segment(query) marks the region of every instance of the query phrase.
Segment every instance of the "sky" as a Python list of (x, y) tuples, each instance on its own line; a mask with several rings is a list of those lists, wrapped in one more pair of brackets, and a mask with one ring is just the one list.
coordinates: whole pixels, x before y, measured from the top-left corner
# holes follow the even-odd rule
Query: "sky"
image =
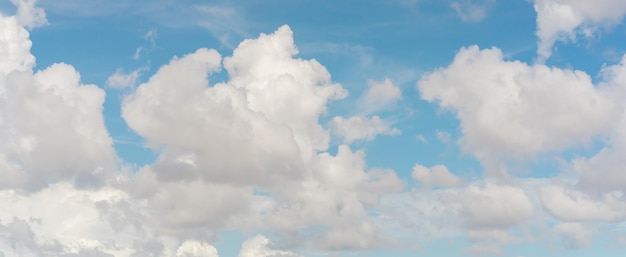
[(626, 248), (626, 100), (626, 0), (403, 0), (374, 1), (140, 0), (0, 0), (0, 256), (77, 256), (274, 257), (497, 256), (521, 257), (566, 256), (622, 256)]

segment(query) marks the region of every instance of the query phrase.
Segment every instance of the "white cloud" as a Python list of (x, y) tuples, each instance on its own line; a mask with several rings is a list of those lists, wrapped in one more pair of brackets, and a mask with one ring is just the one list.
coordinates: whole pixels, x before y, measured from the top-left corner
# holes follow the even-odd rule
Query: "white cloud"
[(461, 185), (463, 182), (460, 178), (450, 172), (445, 165), (436, 165), (430, 168), (417, 164), (413, 168), (412, 177), (414, 180), (426, 186), (432, 186), (453, 187)]
[(28, 32), (17, 25), (13, 17), (0, 18), (0, 24), (6, 28), (5, 38), (0, 43), (1, 67), (0, 74), (0, 128), (0, 172), (5, 178), (0, 183), (0, 188), (10, 188), (36, 190), (46, 187), (48, 182), (68, 179), (73, 180), (76, 185), (87, 187), (102, 185), (115, 168), (116, 157), (112, 145), (112, 141), (104, 125), (102, 111), (105, 93), (95, 85), (80, 85), (80, 75), (72, 66), (65, 64), (56, 64), (33, 74), (31, 70), (35, 59), (29, 52), (31, 43), (28, 39)]
[(621, 113), (616, 119), (611, 130), (608, 134), (608, 141), (606, 146), (594, 155), (589, 157), (578, 157), (573, 159), (570, 163), (569, 169), (579, 178), (579, 185), (586, 190), (593, 192), (597, 192), (626, 191), (626, 174), (622, 171), (626, 164), (626, 159), (622, 157), (626, 154), (626, 111), (626, 105), (623, 100), (626, 95), (626, 55), (619, 64), (603, 67), (600, 73), (603, 81), (597, 86), (607, 91), (613, 101), (619, 105)]
[(108, 87), (117, 88), (123, 88), (132, 87), (136, 85), (136, 82), (142, 71), (146, 69), (142, 68), (141, 68), (128, 73), (124, 73), (121, 69), (117, 69), (115, 73), (108, 77), (106, 83)]
[(398, 135), (401, 133), (399, 129), (391, 128), (389, 124), (378, 116), (374, 116), (370, 119), (360, 116), (351, 117), (347, 119), (337, 116), (331, 121), (330, 126), (333, 133), (343, 138), (346, 143), (350, 143), (359, 140), (373, 140), (378, 134), (393, 135)]
[[(95, 191), (85, 191), (77, 190), (71, 185), (67, 183), (56, 183), (38, 192), (26, 195), (21, 194), (13, 190), (0, 190), (0, 200), (4, 203), (0, 207), (0, 252), (4, 252), (5, 256), (39, 256), (45, 253), (55, 256), (60, 256), (90, 252), (103, 254), (107, 253), (116, 256), (128, 256), (134, 236), (132, 232), (120, 235), (107, 223), (102, 221), (97, 206), (99, 202), (124, 197), (124, 193), (116, 189), (105, 188)], [(6, 230), (2, 231), (4, 225)]]
[(206, 243), (193, 240), (188, 240), (183, 243), (177, 250), (176, 257), (218, 257), (218, 253), (216, 248)]
[[(332, 83), (326, 69), (316, 61), (293, 58), (297, 53), (289, 26), (282, 27), (272, 34), (242, 42), (231, 57), (223, 58), (214, 50), (203, 49), (173, 60), (159, 69), (152, 77), (129, 94), (122, 107), (123, 117), (132, 129), (146, 139), (148, 146), (158, 150), (159, 160), (136, 171), (115, 173), (118, 163), (102, 116), (104, 91), (94, 85), (80, 85), (80, 74), (69, 64), (57, 64), (33, 74), (34, 58), (29, 52), (28, 32), (19, 26), (13, 17), (2, 18), (0, 23), (8, 32), (0, 43), (2, 68), (0, 75), (0, 170), (2, 177), (0, 195), (4, 204), (0, 207), (0, 250), (7, 256), (49, 253), (56, 256), (160, 256), (217, 255), (209, 240), (222, 228), (251, 230), (264, 229), (292, 234), (296, 231), (325, 227), (312, 235), (300, 235), (305, 247), (358, 249), (379, 247), (387, 235), (375, 233), (379, 227), (367, 213), (367, 208), (377, 205), (381, 195), (402, 190), (404, 185), (393, 171), (367, 170), (364, 153), (342, 145), (334, 155), (328, 153), (330, 134), (318, 121), (330, 101), (342, 98), (347, 94), (339, 84)], [(231, 78), (225, 82), (211, 85), (207, 79), (211, 73), (224, 68)], [(349, 234), (360, 236), (343, 239), (339, 245), (328, 238), (341, 238)]]
[(472, 0), (464, 0), (452, 2), (451, 6), (456, 12), (463, 21), (468, 22), (477, 22), (483, 20), (486, 16), (489, 9), (494, 4), (495, 0), (478, 0), (480, 1)]
[(581, 191), (567, 189), (561, 186), (556, 185), (552, 185), (541, 188), (541, 200), (545, 208), (555, 217), (562, 220), (572, 222), (580, 222), (596, 220), (612, 222), (617, 222), (626, 219), (626, 205), (623, 192), (619, 191), (615, 191), (594, 196)]
[(243, 243), (240, 251), (238, 257), (297, 257), (301, 256), (292, 252), (283, 250), (276, 249), (268, 238), (262, 235), (257, 235), (247, 240)]
[(400, 88), (393, 84), (392, 80), (388, 78), (383, 81), (379, 82), (372, 80), (368, 81), (369, 88), (363, 97), (365, 107), (370, 107), (381, 108), (389, 104), (396, 102), (402, 98), (402, 93)]
[[(271, 35), (261, 35), (260, 39), (243, 41), (231, 57), (225, 58), (224, 65), (230, 76), (230, 81), (209, 87), (207, 76), (210, 72), (220, 69), (221, 57), (215, 50), (201, 49), (184, 57), (175, 59), (163, 67), (146, 83), (141, 85), (123, 104), (123, 116), (131, 128), (146, 139), (151, 147), (163, 149), (163, 154), (153, 170), (162, 178), (169, 176), (168, 166), (177, 163), (181, 155), (197, 154), (197, 167), (186, 173), (178, 173), (173, 179), (200, 177), (210, 179), (266, 184), (281, 178), (298, 176), (299, 168), (313, 157), (316, 151), (328, 148), (329, 134), (317, 121), (320, 114), (325, 111), (327, 102), (345, 96), (345, 92), (340, 86), (329, 81), (330, 77), (325, 68), (314, 60), (304, 60), (291, 58), (297, 51), (294, 46), (291, 29), (284, 26)], [(184, 78), (187, 83), (179, 84), (180, 78)]]
[(45, 11), (41, 8), (35, 6), (37, 0), (10, 0), (17, 8), (17, 12), (15, 17), (20, 25), (30, 29), (43, 26), (48, 24)]
[(534, 7), (537, 14), (537, 35), (539, 39), (538, 46), (538, 62), (543, 62), (551, 56), (553, 45), (558, 41), (570, 40), (575, 41), (579, 36), (588, 37), (592, 36), (597, 28), (605, 26), (619, 23), (623, 18), (626, 13), (626, 2), (619, 0), (601, 0), (597, 1), (577, 0), (534, 0)]
[(539, 65), (530, 66), (518, 61), (505, 61), (500, 50), (496, 48), (481, 50), (476, 46), (460, 49), (451, 65), (445, 68), (437, 70), (424, 76), (417, 84), (422, 97), (429, 101), (437, 101), (442, 108), (453, 110), (460, 121), (463, 135), (460, 141), (464, 149), (477, 157), (485, 164), (494, 159), (501, 158), (523, 158), (549, 151), (560, 151), (569, 147), (589, 142), (596, 136), (607, 132), (617, 112), (616, 106), (607, 95), (596, 88), (587, 74), (580, 71), (566, 70)]
[[(299, 230), (322, 226), (326, 228), (313, 235), (301, 235), (301, 242), (307, 242), (309, 247), (325, 248), (342, 247), (353, 249), (377, 247), (380, 241), (367, 239), (367, 234), (356, 220), (369, 221), (365, 211), (368, 204), (375, 204), (381, 195), (396, 190), (403, 185), (398, 177), (375, 171), (367, 172), (363, 152), (353, 152), (348, 146), (340, 145), (336, 156), (328, 153), (330, 133), (317, 122), (329, 102), (343, 97), (347, 94), (340, 85), (332, 83), (326, 69), (316, 61), (293, 58), (297, 53), (290, 28), (284, 25), (271, 35), (262, 34), (258, 39), (245, 40), (233, 51), (233, 56), (224, 58), (223, 65), (229, 76), (229, 80), (212, 85), (207, 79), (213, 71), (221, 70), (222, 58), (215, 50), (201, 49), (172, 61), (158, 70), (146, 83), (140, 85), (124, 102), (122, 112), (130, 127), (147, 140), (148, 146), (159, 150), (160, 154), (157, 161), (137, 173), (127, 185), (132, 196), (138, 198), (147, 206), (139, 212), (148, 215), (144, 219), (161, 233), (170, 236), (196, 236), (203, 231), (223, 228), (238, 229), (269, 229), (293, 234)], [(336, 245), (324, 239), (334, 234), (338, 227), (347, 232), (361, 233), (365, 238)], [(210, 195), (213, 200), (207, 203), (196, 195)], [(129, 216), (139, 216), (132, 209)]]
[(13, 71), (31, 71), (35, 63), (35, 57), (29, 52), (32, 44), (29, 38), (29, 33), (23, 27), (19, 25), (15, 17), (3, 17), (0, 13), (0, 29), (3, 33), (0, 36), (0, 57), (0, 73), (6, 76), (9, 73)]

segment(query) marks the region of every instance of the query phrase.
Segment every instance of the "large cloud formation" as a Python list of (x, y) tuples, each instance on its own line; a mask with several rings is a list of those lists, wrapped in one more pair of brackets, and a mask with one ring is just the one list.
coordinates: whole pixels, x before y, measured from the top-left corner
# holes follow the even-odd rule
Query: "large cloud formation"
[[(401, 191), (404, 186), (393, 171), (367, 171), (363, 153), (342, 145), (334, 156), (328, 153), (330, 132), (317, 121), (325, 113), (327, 102), (345, 97), (346, 91), (338, 84), (331, 82), (329, 72), (318, 61), (293, 58), (297, 53), (290, 28), (285, 25), (272, 34), (262, 34), (259, 38), (242, 42), (231, 57), (222, 58), (215, 50), (201, 49), (171, 61), (127, 97), (123, 104), (123, 117), (132, 129), (145, 138), (148, 146), (160, 153), (156, 162), (131, 173), (117, 171), (119, 164), (102, 117), (104, 91), (94, 85), (81, 85), (79, 73), (69, 64), (55, 64), (43, 70), (33, 72), (34, 58), (30, 53), (29, 33), (12, 17), (2, 17), (3, 37), (1, 42), (0, 108), (0, 165), (3, 176), (0, 193), (3, 203), (0, 219), (0, 253), (5, 256), (51, 255), (60, 256), (217, 256), (217, 251), (209, 244), (221, 228), (250, 230), (271, 229), (298, 247), (341, 250), (379, 247), (384, 240), (366, 209), (376, 205), (381, 194)], [(267, 249), (267, 239), (257, 238), (243, 245), (241, 256), (247, 256), (256, 251), (266, 251), (269, 256), (291, 252)], [(229, 74), (229, 81), (213, 84), (209, 83), (210, 74), (223, 69)], [(301, 233), (320, 226), (324, 229)]]
[[(511, 160), (523, 162), (545, 153), (559, 153), (602, 137), (609, 142), (597, 153), (564, 161), (563, 167), (573, 179), (536, 179), (501, 176), (472, 178), (455, 176), (445, 165), (426, 166), (414, 164), (411, 183), (401, 180), (393, 170), (368, 168), (364, 151), (342, 144), (331, 148), (332, 133), (343, 138), (346, 143), (373, 139), (376, 135), (401, 133), (378, 116), (367, 116), (379, 110), (387, 110), (402, 98), (402, 91), (389, 80), (378, 83), (370, 80), (370, 88), (358, 104), (373, 106), (363, 114), (348, 118), (336, 117), (326, 124), (319, 123), (326, 118), (328, 103), (347, 97), (347, 91), (331, 80), (331, 75), (320, 62), (298, 58), (291, 29), (287, 26), (239, 44), (230, 56), (224, 57), (215, 50), (203, 48), (170, 61), (129, 92), (122, 104), (123, 119), (159, 156), (155, 162), (128, 172), (118, 159), (101, 115), (106, 92), (97, 86), (81, 84), (80, 75), (71, 65), (60, 63), (34, 71), (35, 58), (30, 52), (29, 28), (45, 24), (45, 13), (34, 6), (34, 1), (12, 1), (19, 6), (17, 16), (0, 18), (0, 123), (0, 256), (220, 256), (213, 244), (224, 229), (267, 234), (254, 236), (243, 243), (238, 256), (301, 256), (297, 250), (328, 252), (396, 247), (405, 248), (443, 238), (467, 238), (471, 254), (500, 254), (504, 245), (541, 240), (548, 230), (570, 248), (589, 246), (599, 224), (617, 224), (626, 219), (624, 161), (626, 142), (623, 98), (626, 94), (626, 61), (602, 68), (600, 82), (594, 83), (585, 72), (506, 60), (498, 48), (463, 47), (449, 65), (427, 74), (416, 84), (422, 98), (454, 112), (460, 122), (461, 147), (480, 161), (489, 174), (506, 175)], [(561, 5), (580, 7), (583, 3), (560, 1)], [(623, 14), (617, 9), (611, 20)], [(217, 83), (215, 77), (228, 78)], [(536, 6), (550, 1), (535, 1)]]

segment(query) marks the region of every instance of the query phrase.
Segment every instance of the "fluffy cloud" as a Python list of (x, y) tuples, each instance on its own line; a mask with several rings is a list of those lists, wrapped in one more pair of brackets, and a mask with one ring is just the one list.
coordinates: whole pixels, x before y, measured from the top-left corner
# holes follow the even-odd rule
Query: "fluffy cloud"
[(345, 119), (347, 118), (339, 117), (334, 117), (330, 124), (333, 133), (343, 138), (346, 143), (350, 143), (359, 140), (373, 140), (378, 134), (397, 135), (401, 133), (399, 129), (395, 128), (391, 128), (389, 124), (378, 116), (374, 116), (370, 119), (360, 116), (356, 116)]
[(29, 33), (23, 27), (19, 25), (15, 17), (3, 17), (0, 13), (0, 30), (4, 32), (0, 36), (0, 54), (3, 58), (0, 59), (0, 71), (4, 76), (13, 71), (30, 71), (35, 63), (35, 57), (29, 52), (32, 44), (29, 38)]
[(217, 250), (212, 246), (206, 243), (193, 240), (189, 240), (184, 242), (177, 250), (176, 257), (218, 257)]
[(606, 94), (596, 88), (587, 74), (580, 71), (566, 70), (539, 65), (530, 66), (521, 62), (504, 60), (501, 51), (495, 48), (481, 50), (476, 46), (460, 49), (451, 65), (426, 75), (416, 84), (422, 97), (429, 101), (437, 101), (442, 108), (453, 110), (461, 122), (461, 130), (463, 134), (461, 141), (462, 146), (485, 163), (494, 158), (522, 158), (548, 151), (560, 151), (572, 146), (590, 141), (595, 136), (607, 132), (617, 113), (617, 108)]
[[(363, 151), (354, 152), (348, 146), (340, 145), (336, 155), (327, 153), (330, 134), (318, 121), (328, 102), (344, 97), (346, 93), (340, 85), (332, 83), (326, 69), (316, 61), (293, 58), (297, 53), (290, 28), (285, 25), (272, 34), (263, 34), (257, 39), (243, 41), (234, 51), (231, 57), (222, 58), (215, 50), (203, 49), (173, 60), (161, 68), (124, 101), (122, 113), (131, 128), (147, 140), (147, 144), (160, 152), (158, 160), (135, 175), (126, 185), (131, 195), (146, 204), (147, 220), (162, 234), (175, 237), (196, 236), (203, 231), (212, 231), (225, 227), (236, 229), (271, 229), (290, 233), (318, 226), (327, 226), (319, 234), (302, 235), (302, 242), (310, 242), (309, 247), (354, 249), (378, 247), (371, 234), (372, 228), (366, 229), (354, 220), (367, 221), (366, 208), (377, 201), (380, 195), (401, 188), (402, 184), (396, 176), (375, 171), (367, 172)], [(335, 232), (339, 226), (345, 232), (363, 236), (351, 238), (338, 246), (326, 238), (342, 236)], [(221, 71), (222, 64), (230, 80), (212, 85), (209, 80), (211, 73)], [(213, 202), (205, 202), (196, 195), (211, 195)]]
[(402, 94), (401, 90), (398, 86), (394, 85), (391, 79), (386, 78), (383, 82), (379, 82), (372, 80), (368, 81), (369, 88), (366, 92), (362, 99), (364, 108), (368, 108), (372, 109), (381, 108), (387, 105), (394, 103), (402, 98)]
[[(0, 42), (0, 65), (0, 171), (5, 179), (1, 180), (0, 250), (4, 256), (47, 255), (68, 256), (218, 256), (209, 242), (221, 229), (266, 229), (293, 234), (296, 230), (326, 227), (314, 235), (297, 235), (309, 247), (325, 249), (355, 249), (380, 247), (382, 241), (377, 226), (367, 214), (367, 208), (376, 205), (383, 194), (402, 190), (404, 185), (392, 170), (367, 170), (363, 153), (342, 145), (334, 156), (328, 153), (330, 132), (318, 122), (328, 102), (347, 96), (342, 86), (331, 82), (327, 70), (316, 61), (293, 58), (297, 53), (289, 26), (280, 27), (275, 33), (242, 42), (231, 57), (223, 58), (215, 50), (203, 49), (173, 60), (159, 69), (150, 79), (130, 93), (122, 105), (123, 119), (160, 154), (156, 162), (133, 172), (116, 172), (118, 164), (102, 115), (104, 91), (94, 85), (81, 85), (79, 73), (70, 65), (58, 64), (33, 73), (34, 58), (29, 51), (28, 32), (12, 17), (2, 17), (0, 25), (5, 32)], [(253, 248), (267, 251), (268, 256), (291, 254), (285, 251), (275, 251), (265, 242), (242, 249), (243, 256)], [(210, 85), (207, 77), (223, 69), (229, 74), (229, 81)], [(339, 244), (333, 239), (343, 238)]]
[(412, 178), (417, 181), (426, 186), (436, 186), (451, 187), (458, 186), (464, 182), (459, 178), (453, 174), (443, 165), (436, 165), (430, 168), (417, 164), (413, 168)]
[(5, 178), (0, 183), (0, 188), (17, 188), (31, 190), (43, 188), (51, 181), (70, 179), (80, 186), (96, 186), (102, 184), (115, 168), (116, 159), (111, 140), (104, 125), (102, 111), (105, 93), (95, 85), (80, 85), (80, 75), (72, 66), (65, 64), (56, 64), (33, 74), (31, 70), (35, 58), (29, 53), (30, 43), (27, 32), (16, 24), (14, 17), (0, 19), (7, 32), (5, 40), (0, 41), (1, 54), (9, 58), (3, 58), (0, 74), (0, 143), (0, 172)]
[[(229, 82), (210, 86), (206, 78), (209, 73), (220, 69), (221, 57), (215, 50), (201, 49), (184, 57), (175, 59), (170, 64), (163, 67), (146, 83), (139, 86), (136, 92), (125, 101), (123, 107), (123, 116), (133, 130), (147, 139), (149, 145), (164, 151), (154, 169), (161, 179), (192, 179), (198, 177), (214, 180), (264, 184), (298, 175), (300, 167), (311, 159), (316, 151), (325, 150), (328, 146), (329, 134), (317, 122), (319, 115), (324, 112), (327, 101), (344, 97), (346, 93), (340, 86), (329, 81), (330, 77), (325, 68), (315, 61), (291, 58), (297, 51), (293, 44), (292, 33), (288, 27), (283, 27), (274, 34), (261, 36), (258, 40), (246, 40), (235, 50), (233, 56), (224, 59), (224, 65), (231, 78)], [(169, 168), (186, 164), (179, 172), (169, 172)]]
[(534, 7), (537, 14), (537, 35), (539, 39), (538, 46), (538, 61), (543, 62), (551, 56), (553, 46), (557, 41), (570, 40), (576, 40), (579, 36), (588, 37), (592, 36), (598, 27), (619, 23), (623, 18), (626, 13), (626, 2), (619, 0), (603, 0), (597, 1), (575, 0), (534, 0)]
[(76, 190), (70, 183), (57, 183), (37, 192), (27, 195), (21, 194), (14, 190), (0, 190), (0, 201), (4, 202), (0, 209), (0, 252), (4, 252), (5, 256), (39, 256), (43, 255), (60, 256), (88, 256), (127, 256), (131, 251), (132, 241), (138, 239), (133, 233), (117, 234), (115, 230), (105, 222), (101, 222), (99, 210), (97, 206), (99, 202), (124, 197), (124, 193), (118, 190), (109, 188), (96, 191)]

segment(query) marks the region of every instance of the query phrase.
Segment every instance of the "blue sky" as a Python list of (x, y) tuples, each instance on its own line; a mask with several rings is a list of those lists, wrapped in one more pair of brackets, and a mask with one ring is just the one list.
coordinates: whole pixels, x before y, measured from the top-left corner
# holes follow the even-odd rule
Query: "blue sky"
[(626, 159), (626, 111), (625, 2), (617, 0), (517, 0), (267, 1), (102, 1), (0, 0), (0, 175), (0, 256), (236, 256), (240, 257), (443, 256), (620, 256), (626, 246)]

